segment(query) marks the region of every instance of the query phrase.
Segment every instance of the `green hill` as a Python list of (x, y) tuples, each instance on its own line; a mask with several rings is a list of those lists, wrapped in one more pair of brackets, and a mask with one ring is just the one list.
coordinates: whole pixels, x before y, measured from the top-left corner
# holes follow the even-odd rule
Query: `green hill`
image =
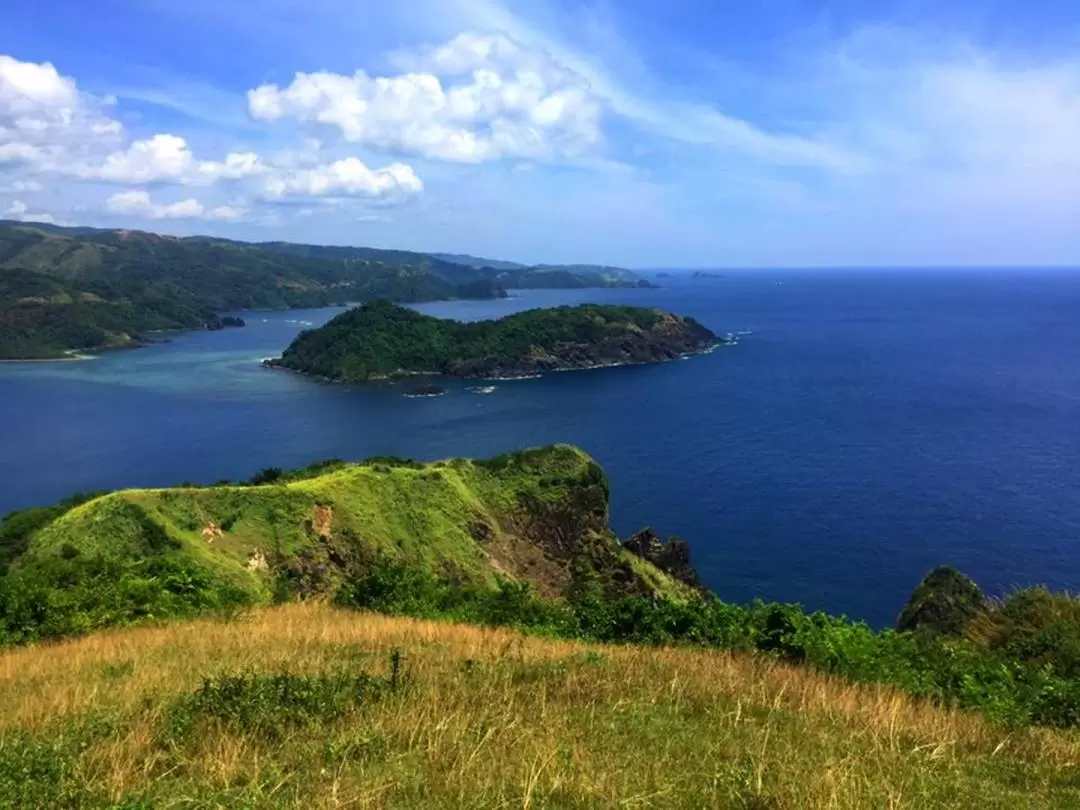
[(960, 573), (944, 567), (931, 573), (914, 593), (895, 630), (881, 630), (788, 604), (728, 604), (700, 588), (685, 543), (643, 531), (621, 544), (609, 528), (609, 485), (601, 468), (579, 449), (557, 446), (509, 454), (486, 461), (453, 460), (424, 464), (392, 459), (324, 463), (291, 474), (267, 469), (246, 484), (127, 491), (74, 497), (56, 506), (13, 513), (0, 524), (0, 645), (15, 645), (119, 626), (210, 614), (230, 615), (242, 608), (294, 600), (332, 601), (340, 607), (521, 629), (563, 639), (712, 648), (764, 656), (762, 661), (826, 673), (849, 682), (898, 688), (931, 705), (978, 711), (998, 727), (1080, 726), (1080, 600), (1040, 588), (1026, 588), (992, 601)]
[(406, 302), (503, 296), (503, 287), (470, 271), (414, 253), (271, 243), (260, 245), (201, 237), (179, 238), (143, 232), (60, 228), (53, 226), (0, 224), (0, 358), (57, 357), (67, 352), (136, 344), (151, 330), (220, 327), (218, 313), (235, 310), (315, 307), (381, 298)]
[(272, 310), (317, 307), (383, 299), (406, 303), (461, 298), (504, 297), (506, 288), (570, 288), (652, 286), (628, 271), (588, 266), (535, 268), (499, 261), (494, 268), (477, 258), (358, 247), (309, 245), (280, 242), (252, 243), (203, 236), (181, 238), (131, 230), (110, 230), (0, 221), (0, 359), (61, 357), (71, 352), (143, 344), (147, 332), (168, 329), (218, 328), (224, 324), (219, 313), (240, 310)]
[[(690, 590), (619, 545), (607, 523), (608, 491), (604, 472), (579, 449), (558, 446), (477, 462), (462, 460), (423, 464), (384, 458), (357, 464), (329, 463), (288, 475), (268, 470), (252, 484), (121, 491), (13, 514), (0, 525), (0, 563), (11, 567), (0, 597), (0, 638), (61, 635), (155, 615), (191, 615), (225, 605), (264, 603), (281, 594), (309, 596), (333, 593), (345, 582), (378, 563), (400, 563), (464, 587), (493, 588), (500, 579), (530, 583), (538, 594), (555, 599), (568, 593), (574, 568), (584, 565), (601, 577), (605, 592), (614, 595), (662, 593), (674, 595)], [(48, 594), (46, 616), (27, 617), (10, 595), (29, 583)]]
[(691, 318), (682, 318), (654, 309), (600, 305), (588, 305), (532, 310), (498, 320), (462, 323), (434, 318), (385, 302), (376, 302), (342, 313), (321, 328), (302, 333), (277, 360), (268, 361), (270, 365), (338, 381), (355, 381), (415, 374), (437, 374), (461, 377), (522, 377), (554, 370), (664, 361), (715, 346), (718, 337)]

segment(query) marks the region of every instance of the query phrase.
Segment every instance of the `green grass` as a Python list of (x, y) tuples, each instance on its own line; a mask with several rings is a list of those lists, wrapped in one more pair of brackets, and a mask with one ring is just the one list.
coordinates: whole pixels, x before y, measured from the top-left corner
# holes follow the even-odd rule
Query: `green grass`
[(331, 610), (311, 603), (256, 611), (242, 621), (178, 623), (95, 635), (57, 645), (0, 653), (0, 807), (97, 808), (510, 808), (737, 808), (759, 810), (974, 807), (989, 810), (1045, 810), (1080, 807), (1080, 740), (1074, 732), (1000, 728), (974, 715), (945, 710), (887, 689), (856, 686), (763, 657), (694, 650), (591, 645), (522, 636), (512, 632)]

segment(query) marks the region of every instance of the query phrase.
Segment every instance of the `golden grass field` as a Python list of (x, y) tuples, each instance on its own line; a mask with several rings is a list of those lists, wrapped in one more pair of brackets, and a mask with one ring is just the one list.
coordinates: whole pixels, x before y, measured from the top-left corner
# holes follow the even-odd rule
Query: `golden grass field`
[[(548, 640), (505, 631), (346, 612), (317, 604), (296, 604), (253, 612), (234, 621), (208, 620), (103, 633), (55, 645), (10, 650), (0, 654), (0, 807), (457, 808), (852, 808), (1080, 808), (1080, 734), (996, 728), (975, 715), (941, 710), (885, 688), (858, 687), (764, 658), (695, 650), (601, 646)], [(274, 740), (209, 717), (180, 739), (168, 734), (171, 707), (199, 688), (205, 677), (238, 672), (348, 672), (386, 676), (393, 651), (400, 651), (407, 687), (353, 708), (344, 716), (295, 728)]]

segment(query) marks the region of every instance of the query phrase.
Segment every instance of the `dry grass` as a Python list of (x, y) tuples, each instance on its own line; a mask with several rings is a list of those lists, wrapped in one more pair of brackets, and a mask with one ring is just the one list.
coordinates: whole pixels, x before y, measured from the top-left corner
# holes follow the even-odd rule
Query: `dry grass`
[[(206, 621), (101, 634), (59, 645), (10, 651), (0, 656), (0, 764), (17, 739), (57, 749), (66, 740), (80, 740), (62, 772), (70, 786), (57, 803), (96, 805), (140, 800), (153, 807), (639, 807), (834, 808), (980, 807), (1080, 807), (1080, 736), (1036, 730), (1009, 733), (968, 714), (943, 711), (883, 688), (858, 687), (761, 658), (685, 650), (595, 646), (525, 637), (512, 632), (342, 612), (315, 604), (265, 610), (233, 623)], [(343, 670), (385, 675), (393, 650), (402, 650), (410, 687), (325, 726), (302, 728), (272, 742), (215, 721), (202, 723), (187, 739), (166, 741), (170, 709), (209, 675), (241, 671), (312, 673)]]

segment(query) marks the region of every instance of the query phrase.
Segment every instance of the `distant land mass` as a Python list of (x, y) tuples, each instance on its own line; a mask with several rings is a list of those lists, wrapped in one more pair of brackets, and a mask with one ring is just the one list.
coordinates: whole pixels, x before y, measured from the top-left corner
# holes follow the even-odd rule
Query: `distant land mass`
[(416, 375), (442, 375), (465, 378), (503, 378), (526, 377), (553, 371), (666, 361), (709, 349), (720, 342), (716, 335), (693, 319), (676, 316), (656, 309), (590, 304), (522, 312), (499, 320), (464, 323), (431, 317), (385, 301), (363, 305), (337, 316), (321, 328), (301, 333), (280, 357), (266, 364), (335, 381), (348, 382)]
[(464, 254), (435, 253), (430, 255), (435, 259), (470, 267), (482, 275), (510, 289), (622, 288), (629, 287), (656, 288), (656, 285), (634, 271), (611, 266), (583, 264), (565, 265), (540, 264), (531, 266), (515, 262), (491, 259)]
[(277, 310), (328, 306), (383, 299), (406, 303), (442, 300), (505, 297), (511, 288), (626, 287), (650, 285), (629, 271), (589, 266), (535, 268), (466, 257), (460, 263), (424, 253), (359, 247), (306, 245), (281, 242), (251, 243), (204, 236), (178, 237), (133, 230), (110, 230), (0, 221), (0, 359), (56, 359), (78, 352), (147, 344), (149, 333), (164, 330), (214, 328), (242, 325), (241, 319), (221, 317), (221, 313), (240, 310)]
[(528, 265), (517, 262), (479, 257), (467, 254), (443, 253), (431, 253), (432, 257), (440, 260), (478, 269), (488, 268), (493, 270), (506, 271), (524, 270), (528, 269)]

